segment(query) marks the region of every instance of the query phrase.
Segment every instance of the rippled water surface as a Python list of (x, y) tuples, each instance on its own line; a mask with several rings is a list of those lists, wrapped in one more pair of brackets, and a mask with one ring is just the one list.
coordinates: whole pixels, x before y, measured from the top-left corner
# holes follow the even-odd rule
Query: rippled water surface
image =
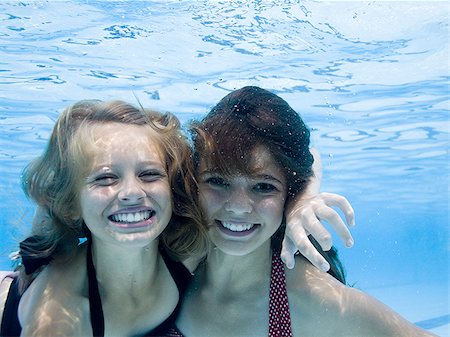
[[(415, 295), (422, 298), (432, 317), (438, 316), (448, 323), (448, 273), (449, 241), (448, 228), (449, 53), (448, 2), (406, 2), (214, 1), (14, 1), (0, 3), (0, 176), (1, 218), (0, 269), (11, 268), (7, 255), (16, 248), (16, 241), (27, 231), (32, 207), (22, 195), (19, 180), (22, 167), (43, 149), (55, 120), (62, 109), (74, 101), (87, 98), (138, 100), (145, 106), (173, 112), (184, 122), (201, 116), (230, 90), (246, 85), (256, 85), (272, 90), (284, 98), (300, 113), (312, 130), (313, 143), (321, 151), (324, 168), (322, 190), (344, 194), (353, 203), (357, 216), (357, 227), (352, 230), (356, 243), (352, 250), (346, 249), (335, 239), (348, 272), (348, 281), (365, 290), (408, 285)], [(421, 284), (432, 285), (437, 292), (417, 293)], [(392, 294), (390, 304), (400, 305)]]

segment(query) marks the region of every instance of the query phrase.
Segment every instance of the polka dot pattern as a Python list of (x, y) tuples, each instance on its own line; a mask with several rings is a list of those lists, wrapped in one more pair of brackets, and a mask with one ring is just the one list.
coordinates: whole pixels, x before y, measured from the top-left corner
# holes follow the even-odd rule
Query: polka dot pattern
[[(284, 266), (279, 253), (274, 252), (272, 258), (272, 264), (270, 288), (269, 299), (269, 337), (292, 337), (290, 313), (288, 299)], [(165, 335), (168, 337), (184, 337), (175, 326)]]
[(288, 299), (284, 266), (279, 253), (275, 252), (274, 251), (272, 259), (272, 267), (270, 288), (269, 301), (269, 337), (292, 337), (290, 313)]

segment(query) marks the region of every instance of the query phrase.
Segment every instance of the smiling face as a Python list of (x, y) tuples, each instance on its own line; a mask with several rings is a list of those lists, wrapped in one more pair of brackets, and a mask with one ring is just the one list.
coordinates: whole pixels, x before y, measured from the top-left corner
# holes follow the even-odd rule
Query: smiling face
[(172, 214), (172, 204), (171, 191), (165, 167), (164, 160), (157, 142), (155, 132), (148, 127), (128, 124), (108, 123), (90, 126), (94, 142), (89, 154), (90, 164), (87, 174), (80, 187), (80, 205), (82, 218), (91, 232), (94, 239), (116, 244), (120, 243), (130, 245), (145, 246), (158, 237), (168, 224)]
[(209, 223), (212, 225), (209, 231), (209, 236), (214, 245), (225, 253), (232, 255), (245, 255), (253, 251), (271, 238), (281, 224), (283, 218), (284, 206), (287, 194), (286, 181), (283, 171), (266, 148), (259, 146), (252, 153), (251, 167), (254, 174), (250, 175), (237, 175), (228, 176), (212, 170), (201, 162), (199, 169), (199, 191), (201, 204)]

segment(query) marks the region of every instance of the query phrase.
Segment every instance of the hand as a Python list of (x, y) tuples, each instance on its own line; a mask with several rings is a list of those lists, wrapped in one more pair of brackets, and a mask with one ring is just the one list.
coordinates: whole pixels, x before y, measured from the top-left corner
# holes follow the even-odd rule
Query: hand
[(295, 260), (294, 256), (298, 251), (303, 255), (314, 265), (318, 268), (324, 271), (328, 271), (330, 267), (328, 263), (321, 254), (317, 251), (308, 238), (309, 233), (314, 237), (324, 251), (331, 249), (332, 245), (332, 236), (322, 224), (321, 221), (326, 221), (336, 231), (347, 247), (352, 247), (354, 242), (352, 237), (348, 229), (337, 212), (330, 207), (339, 207), (345, 215), (346, 221), (349, 226), (354, 226), (354, 212), (352, 207), (345, 197), (336, 194), (328, 193), (321, 193), (315, 196), (294, 201), (292, 207), (288, 208), (286, 215), (286, 232), (282, 247), (281, 257), (288, 268), (292, 269), (295, 264)]

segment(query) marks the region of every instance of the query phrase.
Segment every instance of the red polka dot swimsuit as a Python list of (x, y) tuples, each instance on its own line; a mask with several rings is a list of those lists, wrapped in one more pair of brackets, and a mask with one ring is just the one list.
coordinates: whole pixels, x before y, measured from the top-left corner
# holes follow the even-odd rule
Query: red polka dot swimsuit
[(290, 313), (289, 308), (284, 265), (278, 252), (274, 252), (272, 258), (272, 267), (269, 300), (269, 337), (292, 337)]
[[(271, 277), (269, 299), (269, 332), (268, 337), (292, 337), (290, 313), (289, 308), (284, 265), (278, 252), (274, 252), (272, 256), (272, 262)], [(166, 336), (169, 337), (184, 337), (182, 333), (175, 327), (170, 330)]]

